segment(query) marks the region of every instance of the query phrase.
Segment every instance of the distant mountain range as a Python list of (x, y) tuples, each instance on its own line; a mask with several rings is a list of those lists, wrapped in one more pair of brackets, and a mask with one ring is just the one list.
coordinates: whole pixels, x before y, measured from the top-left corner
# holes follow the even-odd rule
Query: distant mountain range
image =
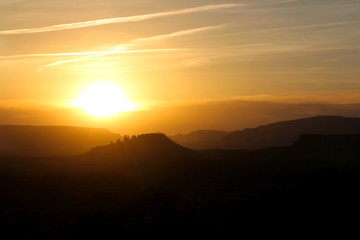
[[(125, 151), (152, 152), (157, 149), (163, 151), (161, 153), (174, 152), (174, 149), (166, 150), (168, 146), (173, 146), (173, 141), (180, 145), (176, 145), (178, 150), (182, 147), (193, 149), (233, 149), (254, 150), (280, 146), (291, 146), (301, 135), (308, 134), (360, 134), (360, 118), (352, 118), (336, 116), (319, 116), (315, 117), (279, 122), (250, 129), (246, 129), (239, 131), (230, 131), (200, 130), (187, 134), (180, 134), (170, 137), (171, 141), (163, 135), (141, 135), (141, 141), (134, 137), (131, 139), (128, 138), (124, 143), (132, 146)], [(115, 134), (103, 128), (94, 128), (59, 126), (32, 126), (10, 125), (2, 125), (0, 128), (0, 154), (12, 155), (35, 156), (58, 156), (75, 155), (84, 153), (95, 147), (108, 144), (122, 138), (119, 134)], [(143, 149), (144, 142), (147, 147)]]
[(177, 135), (169, 137), (174, 141), (186, 147), (194, 149), (236, 149), (253, 150), (276, 146), (291, 146), (301, 135), (308, 134), (360, 134), (360, 118), (355, 118), (335, 116), (317, 116), (313, 117), (287, 121), (283, 121), (254, 128), (250, 128), (239, 131), (230, 132), (226, 132), (206, 130), (198, 131), (185, 135)]
[[(277, 229), (280, 225), (290, 230), (294, 225), (301, 226), (307, 217), (307, 223), (317, 227), (319, 222), (325, 223), (326, 227), (345, 222), (346, 228), (353, 219), (347, 215), (359, 216), (360, 157), (360, 134), (313, 134), (301, 135), (291, 147), (271, 147), (255, 151), (218, 149), (202, 150), (191, 150), (175, 143), (162, 134), (142, 134), (96, 147), (85, 153), (74, 156), (42, 156), (30, 157), (0, 155), (0, 222), (5, 233), (13, 234), (27, 226), (25, 233), (35, 235), (44, 230), (53, 236), (61, 234), (65, 236), (104, 236), (104, 232), (110, 236), (127, 233), (133, 236), (135, 232), (165, 234), (172, 237), (174, 232), (189, 235), (196, 231), (202, 236), (212, 230), (216, 233), (233, 231), (234, 235), (247, 230), (252, 234), (259, 229)], [(60, 128), (65, 136), (52, 128), (52, 133), (56, 132), (71, 144), (86, 139), (84, 134), (95, 130), (75, 129), (69, 130), (82, 136), (69, 141), (70, 135)], [(29, 131), (20, 131), (20, 136), (28, 132), (28, 139), (35, 139), (37, 143), (42, 138), (32, 136)], [(293, 126), (293, 122), (277, 123), (289, 125), (285, 130)]]
[(21, 155), (34, 156), (67, 155), (72, 155), (84, 153), (97, 146), (107, 144), (122, 137), (103, 128), (89, 128), (81, 127), (59, 126), (35, 126), (13, 125), (0, 125), (0, 154)]

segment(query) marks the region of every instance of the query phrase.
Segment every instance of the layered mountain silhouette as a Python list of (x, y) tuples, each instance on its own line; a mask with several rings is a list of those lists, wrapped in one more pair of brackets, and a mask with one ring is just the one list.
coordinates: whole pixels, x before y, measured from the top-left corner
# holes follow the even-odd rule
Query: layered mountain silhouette
[(80, 154), (85, 152), (96, 146), (106, 144), (116, 140), (122, 136), (111, 132), (106, 129), (100, 128), (71, 127), (69, 126), (35, 126), (13, 125), (2, 125), (0, 128), (0, 153), (5, 154), (18, 155), (35, 156), (68, 155)]
[(306, 118), (294, 120), (278, 122), (254, 128), (251, 128), (233, 132), (215, 139), (210, 139), (197, 141), (197, 138), (192, 138), (193, 134), (186, 135), (181, 137), (177, 136), (172, 137), (173, 140), (184, 146), (195, 149), (238, 149), (253, 150), (276, 146), (291, 146), (301, 135), (308, 134), (360, 134), (360, 118), (355, 118), (336, 116), (315, 116), (317, 117)]
[(279, 227), (289, 229), (303, 229), (303, 219), (307, 217), (307, 224), (319, 227), (319, 222), (329, 227), (337, 227), (343, 223), (350, 224), (353, 218), (348, 218), (349, 213), (357, 216), (360, 212), (358, 205), (360, 195), (357, 190), (360, 183), (360, 155), (359, 146), (360, 134), (315, 134), (301, 135), (291, 147), (274, 147), (258, 150), (228, 150), (224, 149), (202, 150), (192, 150), (179, 145), (162, 134), (143, 134), (130, 137), (126, 136), (121, 140), (95, 147), (83, 154), (74, 156), (50, 157), (29, 157), (0, 155), (0, 221), (3, 233), (24, 233), (34, 235), (45, 232), (53, 236), (99, 236), (119, 234), (123, 236), (145, 233), (169, 234), (182, 233), (188, 236), (194, 232), (200, 234), (227, 233), (238, 234), (239, 230), (253, 234), (259, 229), (271, 230)]

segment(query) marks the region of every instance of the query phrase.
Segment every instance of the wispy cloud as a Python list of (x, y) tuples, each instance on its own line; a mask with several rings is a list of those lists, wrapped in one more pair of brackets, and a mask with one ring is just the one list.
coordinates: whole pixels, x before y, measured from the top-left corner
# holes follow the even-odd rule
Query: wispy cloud
[(141, 47), (150, 43), (153, 44), (154, 42), (163, 41), (171, 38), (188, 35), (195, 34), (201, 32), (223, 28), (226, 25), (222, 24), (223, 25), (217, 25), (209, 26), (198, 28), (189, 29), (181, 31), (172, 32), (172, 33), (143, 38), (134, 39), (127, 43), (117, 45), (105, 51), (99, 52), (77, 53), (68, 53), (68, 55), (85, 55), (82, 57), (73, 59), (58, 61), (48, 64), (39, 68), (36, 72), (42, 71), (44, 69), (48, 67), (58, 66), (63, 64), (87, 60), (91, 58), (100, 57), (113, 54), (128, 53), (140, 52), (163, 51), (173, 51), (176, 49), (146, 49), (140, 50), (135, 48)]
[[(99, 55), (104, 54), (109, 52), (109, 51), (97, 51), (95, 52), (77, 52), (59, 53), (29, 54), (22, 54), (10, 55), (0, 56), (0, 59), (16, 59), (43, 57), (52, 57), (73, 56), (84, 56)], [(111, 51), (111, 53), (115, 54), (118, 53), (128, 53), (155, 52), (176, 51), (180, 50), (182, 49), (172, 48), (158, 48), (154, 49), (150, 49), (132, 50), (125, 50)]]
[(307, 29), (316, 28), (321, 28), (341, 26), (360, 22), (357, 20), (353, 20), (355, 21), (345, 21), (333, 22), (323, 23), (313, 24), (303, 25), (293, 26), (274, 28), (264, 29), (258, 30), (254, 30), (254, 32), (259, 31), (264, 32), (287, 30)]
[(84, 55), (83, 57), (72, 59), (57, 61), (51, 63), (43, 66), (39, 68), (34, 72), (37, 73), (45, 69), (45, 68), (57, 66), (69, 63), (76, 62), (84, 61), (92, 58), (105, 56), (107, 55), (114, 54), (135, 53), (157, 52), (161, 52), (176, 51), (180, 49), (144, 49), (142, 50), (125, 50), (115, 51), (115, 50), (100, 52), (95, 53), (91, 52), (87, 53), (86, 52), (79, 54), (69, 53), (69, 55)]
[(300, 1), (298, 0), (284, 0), (282, 1), (270, 2), (265, 4), (261, 4), (265, 6), (278, 5), (289, 3), (296, 2)]
[(24, 54), (8, 55), (0, 56), (0, 59), (14, 59), (23, 58), (42, 57), (51, 57), (70, 56), (78, 56), (89, 55), (93, 55), (103, 53), (101, 52), (69, 52), (67, 53), (56, 53), (30, 54)]
[[(259, 28), (251, 30), (234, 30), (231, 32), (224, 33), (211, 36), (211, 38), (219, 38), (232, 37), (237, 35), (252, 34), (260, 34), (270, 32), (278, 32), (290, 30), (296, 30), (305, 29), (303, 30), (312, 29), (317, 29), (315, 28), (324, 29), (328, 29), (340, 27), (346, 27), (351, 25), (352, 24), (356, 24), (360, 23), (360, 20), (353, 20), (349, 21), (328, 22), (322, 23), (308, 24), (298, 25), (288, 26), (284, 26), (269, 28)], [(235, 26), (235, 24), (228, 24), (229, 27)]]
[(174, 32), (167, 34), (159, 35), (148, 37), (135, 39), (130, 41), (129, 44), (122, 44), (117, 47), (134, 47), (142, 45), (145, 45), (149, 43), (153, 44), (155, 42), (163, 41), (172, 38), (181, 36), (190, 35), (206, 31), (214, 30), (223, 28), (227, 25), (223, 24), (219, 24), (221, 25), (215, 25), (197, 28), (190, 29), (179, 31)]
[(139, 15), (123, 17), (102, 19), (87, 21), (71, 23), (61, 24), (43, 27), (7, 30), (0, 31), (0, 35), (23, 34), (34, 33), (49, 32), (62, 30), (83, 28), (108, 24), (119, 23), (132, 22), (136, 22), (162, 17), (177, 15), (199, 12), (229, 8), (244, 6), (244, 4), (220, 4), (216, 5), (209, 5), (197, 7), (183, 9), (170, 11)]

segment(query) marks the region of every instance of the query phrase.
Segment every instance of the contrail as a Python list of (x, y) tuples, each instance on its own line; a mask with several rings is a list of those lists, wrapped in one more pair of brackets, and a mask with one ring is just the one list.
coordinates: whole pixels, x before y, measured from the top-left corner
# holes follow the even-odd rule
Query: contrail
[(195, 34), (200, 32), (212, 30), (221, 28), (225, 26), (225, 23), (220, 25), (216, 25), (197, 28), (190, 29), (174, 32), (167, 34), (152, 36), (153, 37), (139, 38), (135, 39), (126, 44), (121, 44), (114, 47), (106, 51), (99, 52), (77, 53), (66, 53), (62, 54), (62, 53), (55, 55), (86, 55), (80, 58), (58, 61), (54, 62), (41, 67), (35, 71), (36, 73), (41, 71), (46, 68), (60, 65), (68, 63), (81, 61), (86, 60), (97, 57), (100, 57), (112, 54), (125, 53), (140, 52), (163, 51), (173, 51), (177, 49), (159, 49), (137, 50), (131, 50), (131, 48), (137, 47), (145, 45), (150, 42), (167, 40), (167, 39), (181, 36)]
[(150, 19), (168, 16), (178, 15), (191, 13), (196, 12), (200, 12), (228, 8), (244, 6), (244, 4), (220, 4), (218, 5), (209, 5), (191, 8), (182, 9), (178, 10), (163, 12), (147, 14), (115, 18), (111, 18), (95, 20), (87, 21), (72, 23), (61, 24), (43, 27), (8, 30), (0, 31), (0, 35), (21, 34), (36, 33), (56, 31), (71, 29), (75, 29), (96, 26), (115, 23), (136, 22), (142, 21)]
[(73, 62), (77, 62), (87, 60), (92, 58), (104, 56), (112, 54), (118, 54), (133, 53), (162, 52), (174, 51), (178, 51), (181, 49), (169, 48), (167, 49), (152, 49), (132, 50), (122, 50), (118, 51), (116, 50), (100, 52), (87, 52), (71, 53), (57, 54), (59, 55), (53, 54), (42, 54), (24, 55), (24, 57), (45, 56), (54, 56), (75, 55), (83, 55), (83, 57), (79, 58), (72, 59), (59, 61), (54, 62), (43, 66), (39, 68), (34, 72), (37, 73), (41, 71), (46, 68), (60, 65)]
[(207, 26), (203, 27), (190, 29), (179, 31), (174, 32), (167, 34), (153, 36), (149, 37), (134, 39), (129, 42), (129, 44), (125, 44), (119, 45), (123, 48), (128, 48), (133, 46), (144, 45), (148, 43), (153, 43), (156, 41), (163, 41), (171, 38), (188, 35), (195, 34), (201, 32), (218, 29), (224, 28), (227, 24), (220, 24), (218, 25)]
[(78, 52), (58, 53), (30, 54), (26, 54), (10, 55), (0, 56), (0, 60), (3, 59), (16, 59), (20, 58), (20, 59), (24, 58), (45, 57), (51, 57), (72, 56), (90, 56), (106, 54), (128, 53), (159, 52), (176, 51), (183, 50), (183, 47), (182, 49), (176, 48), (157, 48), (153, 49), (149, 49), (131, 50), (117, 50), (107, 51), (87, 52)]

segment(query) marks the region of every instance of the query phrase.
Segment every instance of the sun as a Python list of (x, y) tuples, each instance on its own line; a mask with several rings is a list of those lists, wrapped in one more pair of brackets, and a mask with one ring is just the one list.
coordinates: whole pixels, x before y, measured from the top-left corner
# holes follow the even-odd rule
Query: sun
[(92, 85), (88, 87), (82, 92), (78, 98), (74, 100), (73, 105), (77, 106), (86, 111), (90, 114), (97, 117), (106, 117), (111, 116), (117, 113), (122, 112), (135, 110), (136, 105), (125, 97), (123, 93), (115, 84), (107, 83), (98, 83)]

